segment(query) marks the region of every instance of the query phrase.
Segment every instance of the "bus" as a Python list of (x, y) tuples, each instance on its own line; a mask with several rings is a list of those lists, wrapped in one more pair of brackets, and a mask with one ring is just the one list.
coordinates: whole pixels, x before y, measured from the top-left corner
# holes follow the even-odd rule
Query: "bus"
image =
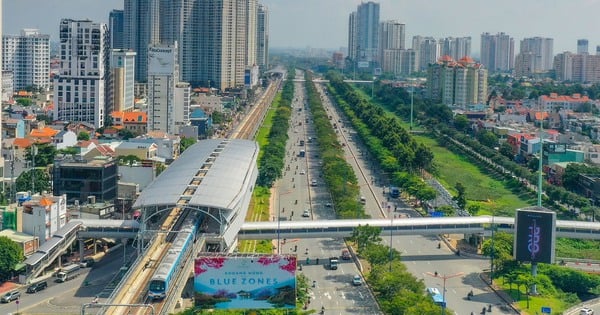
[(434, 287), (426, 288), (429, 295), (432, 299), (433, 301), (436, 305), (445, 306), (445, 303), (443, 295), (440, 293), (439, 289)]
[(398, 198), (400, 195), (400, 189), (397, 187), (390, 187), (390, 197), (393, 198)]

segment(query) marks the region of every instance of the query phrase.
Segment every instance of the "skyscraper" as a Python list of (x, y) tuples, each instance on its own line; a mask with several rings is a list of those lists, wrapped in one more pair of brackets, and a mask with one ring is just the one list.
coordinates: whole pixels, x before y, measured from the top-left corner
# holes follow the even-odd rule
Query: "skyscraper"
[(124, 32), (124, 48), (131, 49), (137, 53), (136, 58), (136, 82), (147, 82), (147, 62), (148, 58), (147, 53), (149, 45), (160, 42), (160, 31), (159, 18), (160, 0), (124, 0)]
[(357, 60), (358, 53), (357, 34), (357, 11), (350, 13), (348, 21), (348, 53), (349, 58), (353, 60)]
[(442, 56), (449, 56), (456, 60), (471, 55), (471, 37), (448, 37), (440, 40), (440, 48)]
[(103, 127), (106, 114), (106, 93), (108, 77), (109, 53), (109, 39), (107, 35), (108, 31), (106, 24), (94, 22), (90, 20), (84, 20), (62, 19), (60, 23), (59, 35), (60, 45), (60, 69), (58, 75), (54, 75), (54, 118), (63, 121), (86, 122), (93, 124), (96, 128)]
[(577, 42), (577, 54), (585, 54), (589, 53), (588, 43), (589, 45), (589, 43), (587, 39), (578, 39)]
[(438, 42), (435, 38), (431, 37), (414, 36), (412, 43), (412, 49), (418, 51), (418, 70), (422, 71), (427, 69), (429, 64), (437, 62), (440, 56), (440, 46)]
[(124, 10), (112, 10), (109, 15), (109, 28), (111, 45), (111, 49), (124, 49)]
[(20, 35), (3, 35), (2, 52), (2, 70), (13, 71), (13, 76), (14, 88), (19, 90), (32, 86), (48, 90), (50, 86), (50, 54), (49, 35), (40, 34), (38, 29), (23, 29)]
[(467, 56), (456, 62), (449, 55), (443, 55), (438, 62), (429, 65), (427, 76), (427, 97), (447, 105), (457, 105), (462, 106), (487, 102), (487, 70), (480, 64), (473, 61), (473, 59)]
[(148, 49), (148, 131), (161, 131), (173, 134), (179, 134), (179, 126), (184, 125), (189, 119), (190, 92), (190, 84), (183, 82), (179, 82), (178, 46), (176, 45), (151, 45)]
[(259, 66), (261, 71), (265, 71), (268, 67), (268, 62), (269, 56), (268, 52), (269, 44), (269, 23), (268, 8), (259, 3), (257, 13), (257, 34), (256, 47), (257, 51), (256, 55), (257, 63)]
[(378, 60), (380, 64), (383, 64), (384, 51), (390, 49), (397, 49), (395, 50), (405, 49), (405, 24), (401, 23), (397, 21), (389, 20), (380, 23), (379, 31), (379, 49)]
[(378, 37), (379, 24), (380, 8), (380, 4), (370, 1), (365, 3), (361, 3), (357, 8), (357, 12), (350, 14), (349, 28), (353, 34), (349, 34), (349, 40), (353, 40), (348, 44), (354, 51), (348, 55), (354, 56), (357, 61), (366, 61), (371, 62), (377, 60), (379, 35)]
[[(521, 61), (527, 61), (526, 64), (531, 67), (530, 71), (533, 73), (550, 70), (553, 66), (553, 38), (532, 37), (534, 38), (526, 38), (521, 41), (520, 46), (520, 52), (523, 56), (519, 57)], [(532, 53), (530, 57), (528, 53)], [(531, 63), (527, 60), (531, 59)]]
[(111, 51), (110, 66), (112, 76), (111, 80), (112, 86), (110, 90), (110, 94), (107, 98), (107, 110), (109, 113), (115, 111), (130, 111), (134, 109), (135, 98), (134, 94), (135, 58), (136, 53), (132, 51), (121, 49), (114, 49)]
[(246, 60), (245, 64), (250, 67), (257, 64), (257, 55), (256, 57), (257, 49), (257, 22), (258, 4), (257, 0), (246, 0), (246, 29), (247, 33), (246, 44)]
[(483, 33), (481, 36), (481, 63), (491, 71), (489, 72), (498, 72), (496, 71), (504, 72), (513, 69), (514, 61), (514, 40), (508, 35), (502, 32), (495, 35), (488, 33)]

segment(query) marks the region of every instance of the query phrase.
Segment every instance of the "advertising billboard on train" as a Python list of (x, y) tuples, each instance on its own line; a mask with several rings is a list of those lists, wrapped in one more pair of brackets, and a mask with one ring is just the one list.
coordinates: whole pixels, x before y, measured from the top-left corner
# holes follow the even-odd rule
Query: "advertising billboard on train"
[(554, 263), (556, 219), (556, 213), (541, 207), (529, 207), (531, 208), (518, 209), (515, 218), (516, 233), (514, 239), (514, 256), (517, 261), (526, 262)]
[(294, 308), (296, 300), (296, 256), (290, 255), (266, 255), (250, 256), (202, 255), (195, 259), (194, 280), (195, 306), (199, 308), (224, 309), (258, 309), (281, 308)]

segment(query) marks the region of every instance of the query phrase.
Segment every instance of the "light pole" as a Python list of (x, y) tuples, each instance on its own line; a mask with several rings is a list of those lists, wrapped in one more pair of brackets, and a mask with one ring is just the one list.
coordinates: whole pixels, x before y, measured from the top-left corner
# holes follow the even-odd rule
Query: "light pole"
[(439, 278), (443, 279), (443, 288), (442, 297), (443, 295), (442, 313), (440, 314), (444, 315), (445, 314), (446, 302), (445, 296), (446, 290), (446, 280), (449, 279), (461, 276), (465, 273), (461, 272), (457, 273), (456, 274), (448, 275), (441, 275), (436, 272), (435, 273), (427, 272), (425, 273), (429, 275), (436, 278)]
[(280, 233), (281, 212), (281, 196), (292, 192), (292, 190), (290, 190), (284, 193), (280, 193), (278, 197), (278, 207), (277, 226), (277, 253), (279, 256), (280, 252), (281, 242)]
[(412, 131), (413, 127), (413, 116), (414, 98), (414, 82), (411, 82), (411, 98), (410, 115), (410, 131)]
[(388, 210), (388, 212), (390, 216), (390, 241), (389, 260), (389, 272), (393, 271), (392, 270), (393, 250), (393, 220), (394, 216), (391, 211), (391, 207), (389, 212)]

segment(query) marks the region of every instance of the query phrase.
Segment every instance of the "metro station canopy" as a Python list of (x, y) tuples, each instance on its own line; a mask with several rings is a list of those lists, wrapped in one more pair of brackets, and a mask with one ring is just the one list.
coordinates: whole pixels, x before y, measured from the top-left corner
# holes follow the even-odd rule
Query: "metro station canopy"
[(193, 180), (198, 178), (197, 174), (202, 170), (203, 175), (188, 204), (192, 206), (230, 209), (242, 196), (253, 169), (255, 169), (259, 150), (257, 142), (245, 140), (210, 139), (212, 140), (202, 140), (190, 147), (149, 185), (143, 191), (133, 206), (133, 209), (158, 206), (173, 206), (180, 200), (185, 191), (189, 188)]

